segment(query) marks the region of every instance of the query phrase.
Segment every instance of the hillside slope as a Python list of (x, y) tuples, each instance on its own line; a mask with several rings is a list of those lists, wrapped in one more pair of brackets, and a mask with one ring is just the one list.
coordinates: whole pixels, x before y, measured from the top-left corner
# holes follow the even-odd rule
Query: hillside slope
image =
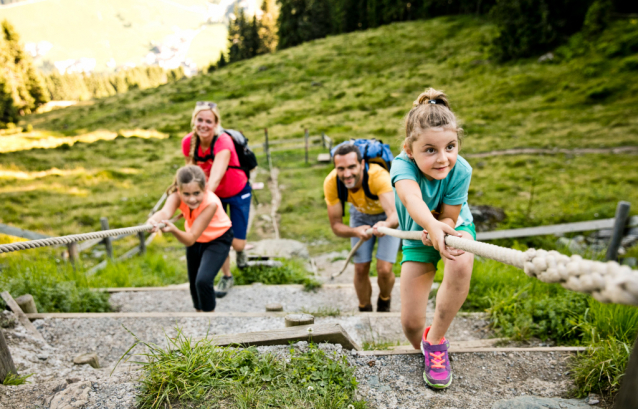
[[(339, 138), (378, 136), (388, 140), (398, 136), (403, 117), (420, 91), (428, 86), (444, 89), (449, 95), (467, 133), (465, 152), (473, 152), (522, 147), (562, 148), (616, 146), (635, 143), (638, 129), (638, 97), (632, 53), (638, 52), (638, 24), (622, 22), (604, 35), (597, 48), (580, 56), (547, 63), (530, 60), (502, 65), (490, 61), (486, 48), (494, 28), (481, 20), (468, 17), (455, 17), (388, 25), (377, 29), (314, 41), (301, 46), (237, 63), (217, 72), (152, 90), (118, 96), (26, 119), (37, 128), (69, 132), (102, 128), (114, 130), (133, 127), (156, 128), (180, 132), (187, 129), (193, 101), (204, 99), (218, 101), (225, 124), (245, 131), (252, 140), (260, 140), (263, 127), (270, 127), (274, 138), (288, 138), (299, 134), (304, 127)], [(574, 50), (566, 49), (565, 53), (575, 54)]]
[[(263, 142), (263, 128), (268, 126), (271, 139), (301, 137), (306, 126), (314, 136), (323, 131), (335, 139), (375, 137), (390, 143), (395, 153), (400, 151), (402, 119), (416, 97), (427, 85), (446, 90), (466, 132), (461, 155), (494, 150), (528, 147), (563, 148), (638, 146), (638, 95), (631, 49), (637, 42), (638, 25), (621, 21), (603, 35), (593, 51), (580, 51), (576, 44), (557, 51), (555, 55), (573, 54), (544, 64), (533, 60), (501, 65), (489, 61), (485, 47), (494, 30), (487, 22), (469, 17), (455, 17), (388, 25), (378, 29), (327, 38), (280, 52), (233, 64), (219, 71), (149, 90), (137, 91), (25, 118), (43, 135), (75, 135), (98, 129), (156, 128), (175, 136), (164, 140), (122, 139), (63, 147), (55, 150), (33, 150), (0, 155), (0, 167), (7, 177), (0, 179), (0, 191), (6, 199), (0, 206), (3, 222), (50, 232), (76, 232), (99, 227), (99, 216), (111, 216), (120, 227), (142, 219), (183, 161), (179, 149), (179, 138), (188, 130), (191, 110), (196, 100), (214, 100), (220, 105), (223, 126), (243, 130), (253, 143)], [(618, 200), (638, 201), (638, 162), (635, 155), (594, 154), (577, 156), (566, 155), (469, 158), (474, 170), (469, 203), (503, 207), (508, 217), (501, 227), (518, 227), (612, 217)], [(346, 244), (331, 233), (325, 214), (321, 184), (331, 165), (304, 164), (301, 151), (274, 154), (274, 165), (281, 169), (282, 201), (280, 208), (282, 236), (317, 244), (316, 251)], [(43, 176), (39, 172), (55, 167), (69, 171)], [(260, 201), (268, 200), (267, 195), (257, 192)]]

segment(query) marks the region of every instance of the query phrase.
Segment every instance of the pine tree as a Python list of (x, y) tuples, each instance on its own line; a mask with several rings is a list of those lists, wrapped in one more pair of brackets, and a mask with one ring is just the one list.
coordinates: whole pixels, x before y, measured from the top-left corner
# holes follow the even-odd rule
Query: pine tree
[(217, 69), (221, 69), (222, 68), (228, 64), (223, 52), (221, 54), (220, 52), (220, 57), (217, 63)]
[(279, 15), (277, 20), (279, 41), (277, 47), (279, 49), (284, 49), (303, 43), (303, 37), (300, 32), (299, 27), (305, 13), (305, 0), (278, 0), (279, 6)]
[(258, 52), (258, 54), (263, 54), (273, 52), (276, 50), (278, 41), (277, 28), (278, 9), (274, 0), (263, 0), (261, 8), (263, 13), (259, 23), (259, 36), (261, 43), (261, 48)]

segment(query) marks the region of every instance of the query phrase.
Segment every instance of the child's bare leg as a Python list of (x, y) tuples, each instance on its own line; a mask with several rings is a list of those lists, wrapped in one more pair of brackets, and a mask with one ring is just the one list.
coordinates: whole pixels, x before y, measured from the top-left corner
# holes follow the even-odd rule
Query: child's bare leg
[(427, 303), (430, 291), (436, 270), (434, 265), (430, 263), (408, 262), (402, 263), (400, 283), (401, 305), (401, 320), (404, 332), (407, 338), (415, 349), (419, 349), (422, 336), (425, 328)]
[[(436, 305), (432, 326), (427, 336), (427, 341), (433, 344), (438, 344), (440, 340), (444, 337), (452, 321), (458, 312), (468, 295), (474, 258), (473, 254), (467, 252), (457, 257), (455, 261), (444, 259), (445, 264), (444, 277), (440, 287), (437, 292)], [(473, 240), (472, 236), (465, 231), (461, 231), (463, 238)]]

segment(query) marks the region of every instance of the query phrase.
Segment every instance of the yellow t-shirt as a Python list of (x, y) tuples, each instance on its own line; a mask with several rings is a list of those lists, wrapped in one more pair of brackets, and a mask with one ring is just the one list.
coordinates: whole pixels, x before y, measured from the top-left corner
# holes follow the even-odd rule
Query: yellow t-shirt
[[(373, 195), (379, 196), (384, 193), (393, 192), (389, 172), (379, 165), (370, 163), (368, 173), (368, 183), (370, 191)], [(348, 189), (348, 196), (347, 201), (353, 204), (356, 210), (362, 213), (373, 215), (380, 214), (384, 212), (379, 200), (372, 200), (366, 196), (363, 187), (354, 192)], [(336, 181), (337, 172), (334, 168), (326, 178), (324, 182), (324, 193), (326, 202), (329, 207), (340, 203)]]

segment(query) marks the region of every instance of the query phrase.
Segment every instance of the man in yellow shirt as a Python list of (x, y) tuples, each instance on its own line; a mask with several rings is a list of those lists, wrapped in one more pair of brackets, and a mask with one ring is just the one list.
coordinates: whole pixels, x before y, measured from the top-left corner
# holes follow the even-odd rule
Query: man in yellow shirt
[[(355, 246), (360, 239), (365, 241), (355, 254), (353, 259), (355, 267), (354, 283), (359, 303), (359, 311), (372, 311), (371, 296), (372, 291), (369, 273), (375, 240), (379, 242), (376, 255), (377, 261), (378, 284), (380, 288), (380, 294), (377, 303), (377, 312), (390, 312), (391, 294), (395, 279), (392, 269), (400, 244), (400, 239), (379, 233), (375, 228), (383, 226), (393, 228), (398, 227), (398, 219), (395, 207), (395, 198), (389, 173), (386, 169), (376, 163), (366, 163), (357, 147), (352, 144), (345, 144), (338, 147), (334, 153), (335, 168), (324, 180), (324, 192), (331, 228), (337, 237), (351, 238), (351, 246)], [(348, 227), (343, 223), (344, 205), (342, 199), (350, 203), (350, 221)], [(374, 235), (366, 234), (366, 230), (375, 227)], [(338, 190), (342, 189), (341, 199)]]

